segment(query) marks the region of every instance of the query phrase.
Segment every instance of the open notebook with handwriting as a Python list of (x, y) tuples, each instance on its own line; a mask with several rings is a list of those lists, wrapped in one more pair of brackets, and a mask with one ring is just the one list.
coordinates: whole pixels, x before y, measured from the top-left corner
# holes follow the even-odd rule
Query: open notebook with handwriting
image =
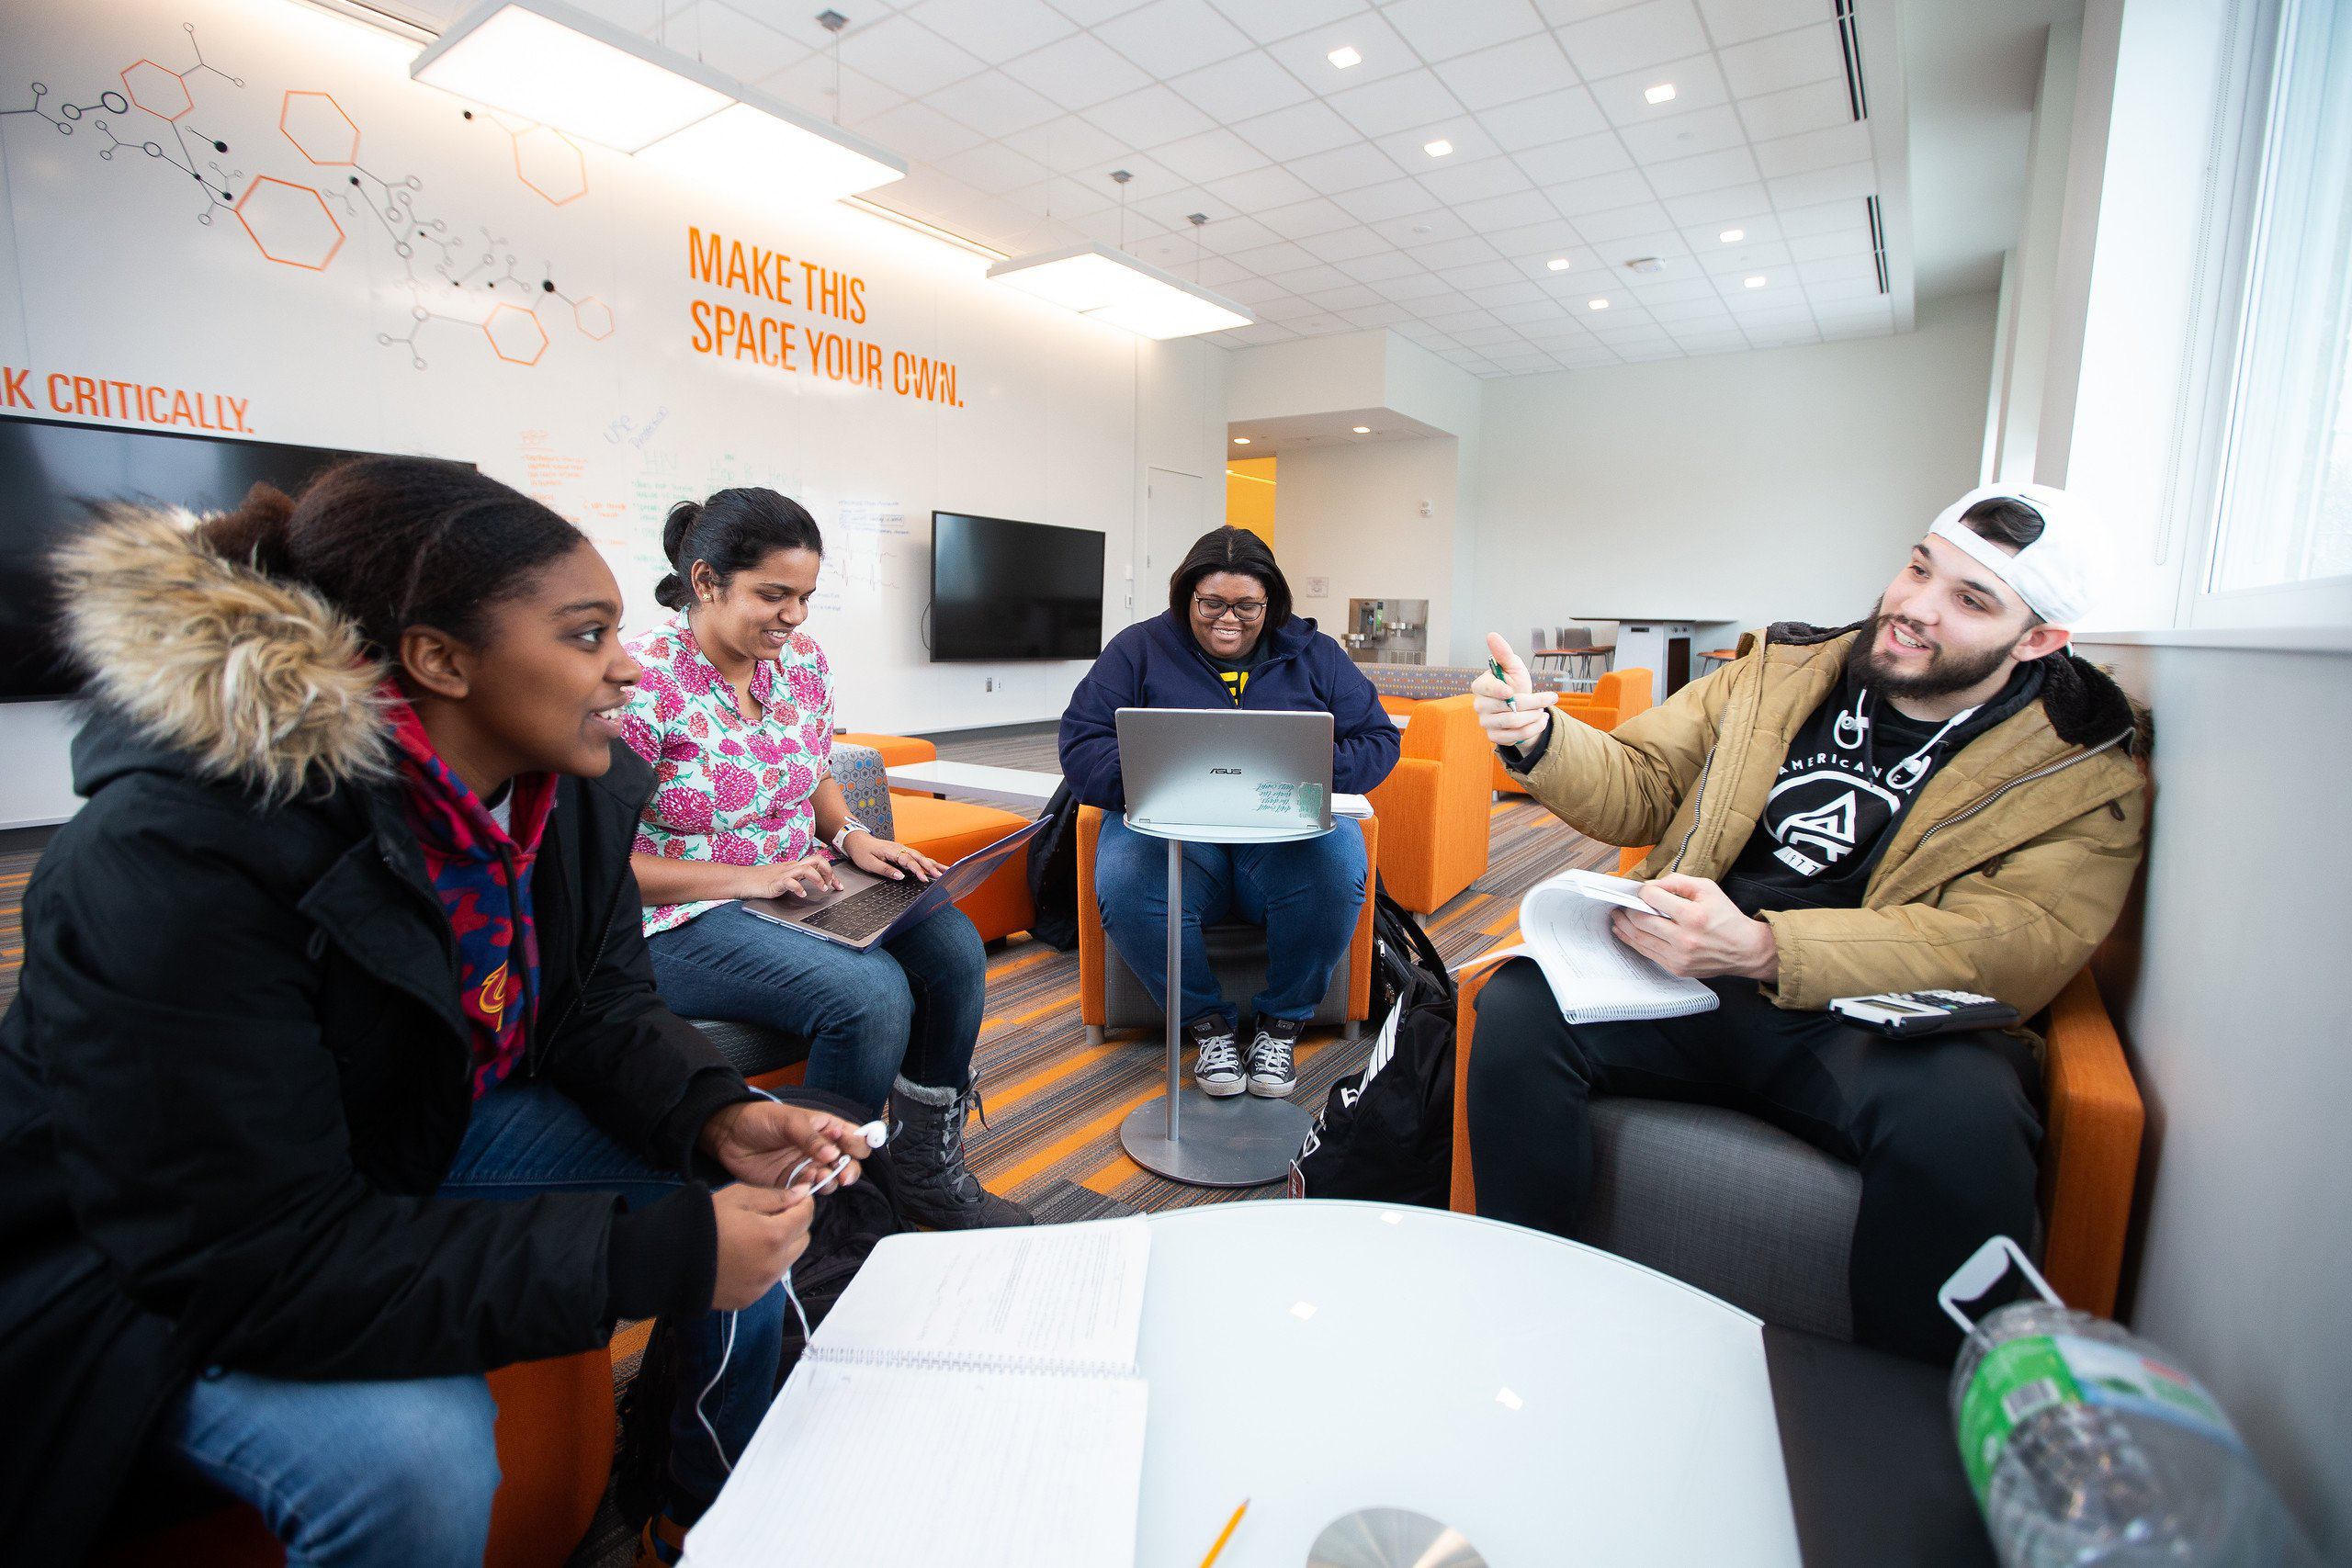
[(1148, 1390), (1135, 1364), (1150, 1236), (1140, 1218), (1087, 1224), (888, 1237), (876, 1249), (821, 1325), (710, 1510), (686, 1537), (688, 1568), (770, 1568), (776, 1563), (859, 1563), (864, 1568), (927, 1568), (944, 1563), (1033, 1568), (1119, 1568), (1133, 1562)]

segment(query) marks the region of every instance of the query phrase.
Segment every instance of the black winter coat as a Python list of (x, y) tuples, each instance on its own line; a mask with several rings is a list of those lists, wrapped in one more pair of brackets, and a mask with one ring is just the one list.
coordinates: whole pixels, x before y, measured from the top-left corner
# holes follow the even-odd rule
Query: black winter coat
[[(96, 678), (98, 702), (74, 749), (76, 784), (89, 803), (47, 848), (27, 894), (20, 993), (0, 1025), (0, 1529), (52, 1561), (76, 1562), (97, 1535), (160, 1409), (198, 1371), (218, 1365), (283, 1378), (356, 1381), (473, 1372), (602, 1344), (617, 1316), (707, 1308), (715, 1264), (715, 1222), (699, 1185), (632, 1214), (610, 1196), (563, 1193), (514, 1201), (435, 1199), (471, 1111), (469, 1045), (449, 929), (381, 763), (381, 731), (338, 625), (302, 597), (294, 631), (236, 619), (237, 597), (282, 592), (152, 517), (118, 525), (82, 562), (73, 639)], [(563, 780), (533, 879), (542, 999), (518, 1072), (551, 1082), (627, 1147), (695, 1178), (694, 1138), (711, 1111), (749, 1095), (739, 1075), (654, 996), (628, 851), (651, 773), (617, 742), (605, 777)], [(232, 678), (228, 651), (291, 634), (312, 684)], [(239, 715), (238, 704), (284, 705), (292, 689), (306, 711)], [(300, 773), (308, 787), (289, 801), (277, 786)]]

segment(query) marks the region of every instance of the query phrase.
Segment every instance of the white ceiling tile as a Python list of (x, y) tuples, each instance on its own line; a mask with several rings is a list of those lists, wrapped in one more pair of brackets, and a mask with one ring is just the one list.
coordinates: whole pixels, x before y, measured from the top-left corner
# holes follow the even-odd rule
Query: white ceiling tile
[(1404, 249), (1469, 235), (1469, 227), (1452, 212), (1440, 209), (1375, 222), (1370, 225), (1375, 231)]
[(1208, 190), (1240, 213), (1253, 217), (1263, 210), (1306, 199), (1317, 194), (1282, 167), (1271, 166), (1209, 182)]
[(1326, 311), (1344, 312), (1350, 310), (1378, 307), (1385, 308), (1385, 300), (1375, 291), (1361, 284), (1348, 283), (1339, 287), (1318, 291), (1309, 296), (1310, 302)]
[(1832, 78), (1735, 101), (1738, 116), (1750, 140), (1760, 141), (1853, 122), (1850, 101), (1843, 78)]
[(1214, 220), (1199, 231), (1201, 242), (1212, 252), (1229, 256), (1243, 251), (1276, 243), (1281, 238), (1253, 219), (1245, 215)]
[(1607, 246), (1604, 255), (1614, 250), (1615, 243), (1629, 235), (1643, 235), (1672, 228), (1667, 213), (1657, 204), (1644, 204), (1603, 212), (1577, 215), (1575, 224), (1589, 243), (1598, 248)]
[(692, 22), (683, 28), (673, 24), (670, 36), (673, 46), (690, 38), (699, 57), (707, 61), (713, 68), (746, 82), (756, 82), (809, 55), (811, 48), (767, 23), (714, 0), (707, 0), (694, 10)]
[(1787, 242), (1787, 249), (1793, 259), (1800, 262), (1858, 254), (1867, 255), (1872, 253), (1873, 245), (1866, 225), (1856, 226), (1820, 233), (1792, 236)]
[[(1587, 85), (1599, 108), (1611, 124), (1626, 128), (1656, 123), (1726, 103), (1730, 96), (1714, 55), (1691, 56), (1647, 70), (1594, 80)], [(1651, 105), (1645, 97), (1646, 90), (1662, 80), (1674, 81), (1678, 96), (1663, 105)]]
[(1160, 226), (1139, 215), (1131, 212), (1122, 215), (1116, 209), (1072, 220), (1072, 225), (1088, 237), (1102, 243), (1141, 254), (1152, 241), (1164, 233)]
[(1510, 159), (1498, 157), (1464, 164), (1450, 160), (1419, 176), (1421, 184), (1451, 207), (1495, 197), (1521, 193), (1532, 194), (1532, 185)]
[[(833, 61), (828, 57), (812, 54), (768, 77), (759, 85), (797, 107), (826, 120), (834, 118), (836, 73)], [(907, 100), (907, 95), (878, 82), (863, 73), (843, 68), (839, 74), (841, 121), (855, 127)]]
[(1427, 271), (1416, 271), (1397, 277), (1373, 281), (1371, 287), (1386, 298), (1399, 302), (1423, 300), (1434, 298), (1451, 298), (1453, 294), (1453, 288)]
[(1482, 347), (1521, 344), (1525, 341), (1514, 331), (1503, 325), (1486, 328), (1473, 328), (1454, 334), (1458, 342), (1471, 347)]
[(1464, 106), (1476, 111), (1488, 110), (1542, 95), (1557, 92), (1575, 84), (1577, 75), (1548, 35), (1540, 35), (1483, 50), (1435, 66), (1436, 73)]
[(1778, 176), (1803, 174), (1847, 164), (1870, 161), (1873, 155), (1871, 138), (1865, 124), (1851, 122), (1758, 143), (1755, 149), (1757, 162), (1766, 176)]
[(1844, 58), (1837, 29), (1833, 22), (1824, 21), (1813, 26), (1722, 49), (1719, 53), (1723, 73), (1731, 91), (1743, 100), (1830, 78), (1843, 84)]
[[(1126, 151), (1114, 159), (1072, 171), (1071, 177), (1107, 193), (1114, 207), (1124, 197), (1130, 202), (1188, 187), (1192, 183), (1148, 157)], [(1114, 173), (1124, 171), (1132, 176), (1124, 186), (1111, 177)]]
[(1513, 156), (1520, 168), (1540, 186), (1547, 187), (1631, 169), (1634, 165), (1619, 138), (1614, 132), (1604, 131), (1521, 152)]
[[(1752, 186), (1759, 176), (1755, 158), (1744, 145), (1668, 162), (1645, 164), (1643, 170), (1658, 197), (1668, 198), (1743, 185)], [(1678, 222), (1702, 221), (1703, 218), (1694, 219), (1677, 214)]]
[(1557, 220), (1555, 210), (1538, 191), (1524, 190), (1485, 198), (1453, 203), (1454, 210), (1464, 221), (1478, 231), (1510, 231)]
[(924, 104), (909, 102), (865, 120), (859, 130), (906, 158), (933, 164), (978, 145), (985, 139), (980, 133), (955, 121)]
[(926, 95), (924, 102), (992, 138), (1001, 138), (1053, 120), (1062, 112), (1056, 103), (999, 72), (989, 71)]
[(1043, 217), (1066, 221), (1103, 210), (1115, 203), (1106, 202), (1095, 189), (1058, 175), (1041, 183), (1012, 192), (1009, 197)]
[(1306, 157), (1289, 160), (1285, 167), (1317, 189), (1329, 194), (1354, 191), (1367, 186), (1396, 180), (1402, 172), (1392, 158), (1369, 142), (1360, 141)]
[(1568, 58), (1581, 75), (1589, 80), (1651, 67), (1705, 51), (1711, 46), (1691, 0), (1652, 0), (1561, 28), (1557, 34)]
[(1213, 254), (1204, 256), (1186, 269), (1185, 275), (1202, 287), (1215, 289), (1251, 275), (1227, 257)]
[(1549, 185), (1544, 189), (1555, 207), (1572, 221), (1590, 213), (1604, 212), (1650, 202), (1653, 192), (1640, 172), (1630, 170)]
[[(1410, 173), (1419, 175), (1442, 164), (1457, 164), (1480, 161), (1499, 152), (1482, 128), (1465, 115), (1373, 139), (1374, 143)], [(1453, 152), (1442, 157), (1432, 157), (1425, 149), (1439, 139), (1450, 142)]]
[(1697, 0), (1702, 15), (1715, 45), (1720, 48), (1818, 22), (1824, 10), (1819, 0)]
[(1228, 124), (1309, 100), (1314, 95), (1269, 54), (1255, 50), (1198, 71), (1186, 73), (1168, 85), (1221, 122)]
[(1090, 27), (1136, 8), (1143, 0), (1049, 0), (1055, 8), (1082, 27)]
[(1427, 270), (1394, 248), (1358, 258), (1335, 263), (1339, 269), (1351, 277), (1369, 284), (1417, 274)]
[(1514, 152), (1605, 130), (1609, 124), (1584, 86), (1575, 86), (1479, 111), (1476, 117), (1498, 147)]
[[(1513, 254), (1513, 262), (1527, 277), (1554, 291), (1571, 290), (1597, 277), (1608, 276), (1607, 265), (1595, 252), (1580, 244), (1553, 247), (1529, 254)], [(1561, 271), (1551, 270), (1550, 261), (1566, 259), (1570, 266)]]
[[(1596, 240), (1593, 247), (1605, 265), (1613, 268), (1632, 260), (1645, 257), (1663, 260), (1668, 264), (1668, 274), (1690, 275), (1690, 254), (1678, 231), (1668, 229), (1646, 229), (1614, 237)], [(1645, 284), (1668, 275), (1655, 274), (1632, 277), (1635, 285)]]
[[(1721, 220), (1687, 225), (1684, 230), (1684, 238), (1694, 254), (1705, 254), (1721, 250), (1737, 251), (1743, 244), (1766, 244), (1780, 242), (1781, 233), (1777, 216), (1768, 212), (1758, 212), (1729, 222)], [(1726, 245), (1720, 238), (1721, 232), (1736, 228), (1743, 235), (1743, 240)]]
[(1334, 201), (1361, 220), (1374, 224), (1403, 216), (1434, 209), (1439, 204), (1416, 180), (1399, 178), (1332, 195)]
[(1202, 0), (1154, 0), (1148, 5), (1091, 28), (1095, 35), (1141, 67), (1164, 80), (1249, 51), (1252, 41)]
[[(1201, 187), (1188, 186), (1129, 198), (1129, 210), (1180, 234), (1189, 236), (1191, 214), (1200, 212), (1213, 219), (1233, 215)], [(1183, 251), (1191, 254), (1189, 241)]]
[(1284, 38), (1365, 11), (1365, 0), (1212, 0), (1226, 17), (1261, 44)]
[(1539, 255), (1546, 258), (1572, 252), (1582, 245), (1581, 236), (1572, 224), (1555, 217), (1545, 221), (1489, 232), (1485, 236), (1507, 255), (1516, 257)]
[(1007, 144), (1056, 170), (1068, 172), (1102, 166), (1129, 151), (1129, 144), (1072, 114), (1005, 138)]
[(900, 15), (844, 37), (839, 50), (842, 62), (902, 93), (919, 97), (982, 69), (982, 62), (972, 54)]
[(1435, 268), (1442, 277), (1463, 290), (1482, 289), (1507, 285), (1516, 289), (1527, 287), (1515, 268), (1506, 262), (1496, 260), (1485, 260), (1456, 265)]
[(1255, 312), (1267, 320), (1285, 323), (1303, 333), (1305, 321), (1323, 314), (1317, 308), (1295, 296), (1278, 291), (1273, 297), (1255, 306)]
[(1263, 166), (1270, 160), (1227, 130), (1220, 127), (1157, 148), (1154, 157), (1177, 173), (1199, 184)]
[(1521, 282), (1510, 285), (1474, 290), (1471, 297), (1487, 305), (1504, 322), (1521, 330), (1523, 336), (1527, 328), (1566, 321), (1566, 310), (1560, 302), (1546, 298), (1532, 285)]
[(1367, 137), (1374, 137), (1459, 115), (1462, 106), (1431, 72), (1419, 69), (1327, 95), (1326, 101)]
[(1837, 283), (1866, 283), (1874, 292), (1877, 287), (1876, 269), (1873, 259), (1864, 254), (1847, 256), (1807, 261), (1796, 265), (1795, 269), (1802, 283), (1810, 290), (1821, 286)]
[(1714, 302), (1720, 308), (1717, 289), (1709, 278), (1689, 274), (1690, 262), (1680, 264), (1685, 270), (1679, 277), (1663, 274), (1633, 277), (1630, 281), (1631, 293), (1655, 316), (1659, 316), (1663, 309), (1678, 303), (1697, 300)]
[[(1267, 51), (1315, 91), (1325, 94), (1419, 68), (1424, 63), (1419, 54), (1378, 14), (1366, 10), (1336, 23), (1317, 25), (1304, 32), (1266, 45)], [(1343, 70), (1332, 66), (1328, 54), (1342, 47), (1353, 48), (1362, 56), (1360, 63)]]
[[(1270, 276), (1268, 280), (1303, 297), (1332, 290), (1355, 287), (1346, 276), (1329, 266), (1318, 264)], [(1334, 307), (1317, 305), (1317, 309), (1329, 310)]]
[(1542, 32), (1545, 23), (1528, 0), (1393, 0), (1384, 7), (1383, 16), (1427, 61), (1442, 61)]
[(1730, 105), (1719, 105), (1706, 108), (1623, 127), (1617, 133), (1635, 158), (1645, 164), (1694, 156), (1744, 145), (1749, 138)]
[(1212, 128), (1212, 120), (1164, 85), (1156, 84), (1083, 110), (1083, 118), (1135, 149), (1147, 149), (1188, 137)]
[[(1274, 275), (1322, 265), (1308, 253), (1288, 241), (1233, 254), (1228, 259), (1260, 276), (1269, 277)], [(1339, 281), (1347, 281), (1344, 274)], [(1319, 287), (1330, 287), (1335, 285), (1324, 284)]]
[(1391, 326), (1401, 326), (1412, 320), (1412, 312), (1408, 307), (1391, 302), (1385, 302), (1359, 309), (1344, 310), (1339, 313), (1360, 330)]
[(1367, 228), (1351, 221), (1349, 227), (1297, 239), (1302, 247), (1324, 261), (1337, 264), (1379, 254), (1393, 249), (1388, 243)]
[(1320, 197), (1290, 205), (1260, 210), (1254, 214), (1268, 227), (1290, 241), (1302, 241), (1336, 231), (1359, 227), (1354, 219), (1329, 199)]
[(1842, 197), (1861, 197), (1876, 192), (1877, 185), (1875, 166), (1868, 163), (1856, 163), (1772, 179), (1766, 182), (1776, 209), (1802, 209)]
[(1279, 301), (1286, 301), (1294, 299), (1283, 288), (1266, 278), (1252, 276), (1234, 280), (1221, 287), (1217, 291), (1236, 301), (1251, 307), (1254, 313), (1266, 314), (1265, 307)]
[(1004, 63), (1005, 73), (1071, 109), (1081, 109), (1146, 86), (1151, 80), (1147, 73), (1089, 34), (1076, 34)]
[(1406, 254), (1434, 271), (1463, 266), (1484, 261), (1500, 261), (1499, 254), (1484, 240), (1475, 236), (1466, 235), (1433, 243), (1406, 247)]
[(1859, 231), (1864, 241), (1868, 241), (1869, 220), (1866, 204), (1859, 200), (1839, 200), (1803, 209), (1784, 209), (1776, 215), (1783, 234), (1792, 239), (1798, 236), (1833, 233), (1851, 231)]
[(1814, 306), (1816, 319), (1824, 321), (1859, 317), (1892, 321), (1892, 300), (1883, 295), (1873, 298), (1859, 298), (1820, 301)]
[(1073, 33), (1074, 25), (1040, 0), (924, 0), (907, 13), (915, 20), (987, 62), (998, 64)]
[(1689, 228), (1713, 223), (1724, 227), (1746, 227), (1750, 220), (1770, 215), (1770, 201), (1762, 186), (1750, 184), (1729, 186), (1715, 190), (1669, 197), (1664, 203), (1678, 226)]
[(1503, 324), (1497, 317), (1482, 307), (1470, 306), (1458, 299), (1448, 299), (1435, 301), (1427, 310), (1422, 319), (1429, 327), (1442, 332), (1458, 342), (1460, 333), (1476, 330), (1496, 328)]
[(1293, 326), (1304, 335), (1317, 335), (1347, 332), (1351, 326), (1344, 318), (1329, 312), (1317, 311), (1292, 322)]
[(1716, 244), (1697, 254), (1699, 264), (1709, 275), (1746, 274), (1774, 267), (1784, 267), (1793, 265), (1796, 259), (1784, 243), (1765, 241), (1730, 245)]
[(1240, 121), (1232, 126), (1235, 133), (1279, 163), (1345, 146), (1359, 140), (1357, 133), (1327, 105), (1312, 100)]

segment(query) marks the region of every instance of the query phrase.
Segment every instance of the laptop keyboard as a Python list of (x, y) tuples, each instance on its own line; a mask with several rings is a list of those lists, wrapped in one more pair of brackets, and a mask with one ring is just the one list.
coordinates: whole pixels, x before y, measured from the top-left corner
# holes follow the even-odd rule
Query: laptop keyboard
[(919, 899), (928, 885), (910, 878), (901, 882), (884, 882), (840, 900), (802, 919), (801, 923), (847, 937), (857, 937), (868, 931), (879, 930)]

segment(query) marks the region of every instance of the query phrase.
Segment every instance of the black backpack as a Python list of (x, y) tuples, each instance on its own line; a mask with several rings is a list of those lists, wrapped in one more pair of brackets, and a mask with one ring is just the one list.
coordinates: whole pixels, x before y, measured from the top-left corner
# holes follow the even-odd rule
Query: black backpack
[(1025, 872), (1033, 907), (1030, 936), (1067, 953), (1078, 946), (1076, 896), (1077, 801), (1065, 780), (1057, 788), (1040, 818), (1047, 823), (1027, 844)]
[(1397, 1201), (1441, 1209), (1448, 1206), (1451, 1184), (1456, 987), (1434, 946), (1412, 916), (1378, 889), (1374, 915), (1374, 1015), (1384, 1021), (1372, 1055), (1362, 1071), (1335, 1084), (1290, 1169), (1290, 1196)]

